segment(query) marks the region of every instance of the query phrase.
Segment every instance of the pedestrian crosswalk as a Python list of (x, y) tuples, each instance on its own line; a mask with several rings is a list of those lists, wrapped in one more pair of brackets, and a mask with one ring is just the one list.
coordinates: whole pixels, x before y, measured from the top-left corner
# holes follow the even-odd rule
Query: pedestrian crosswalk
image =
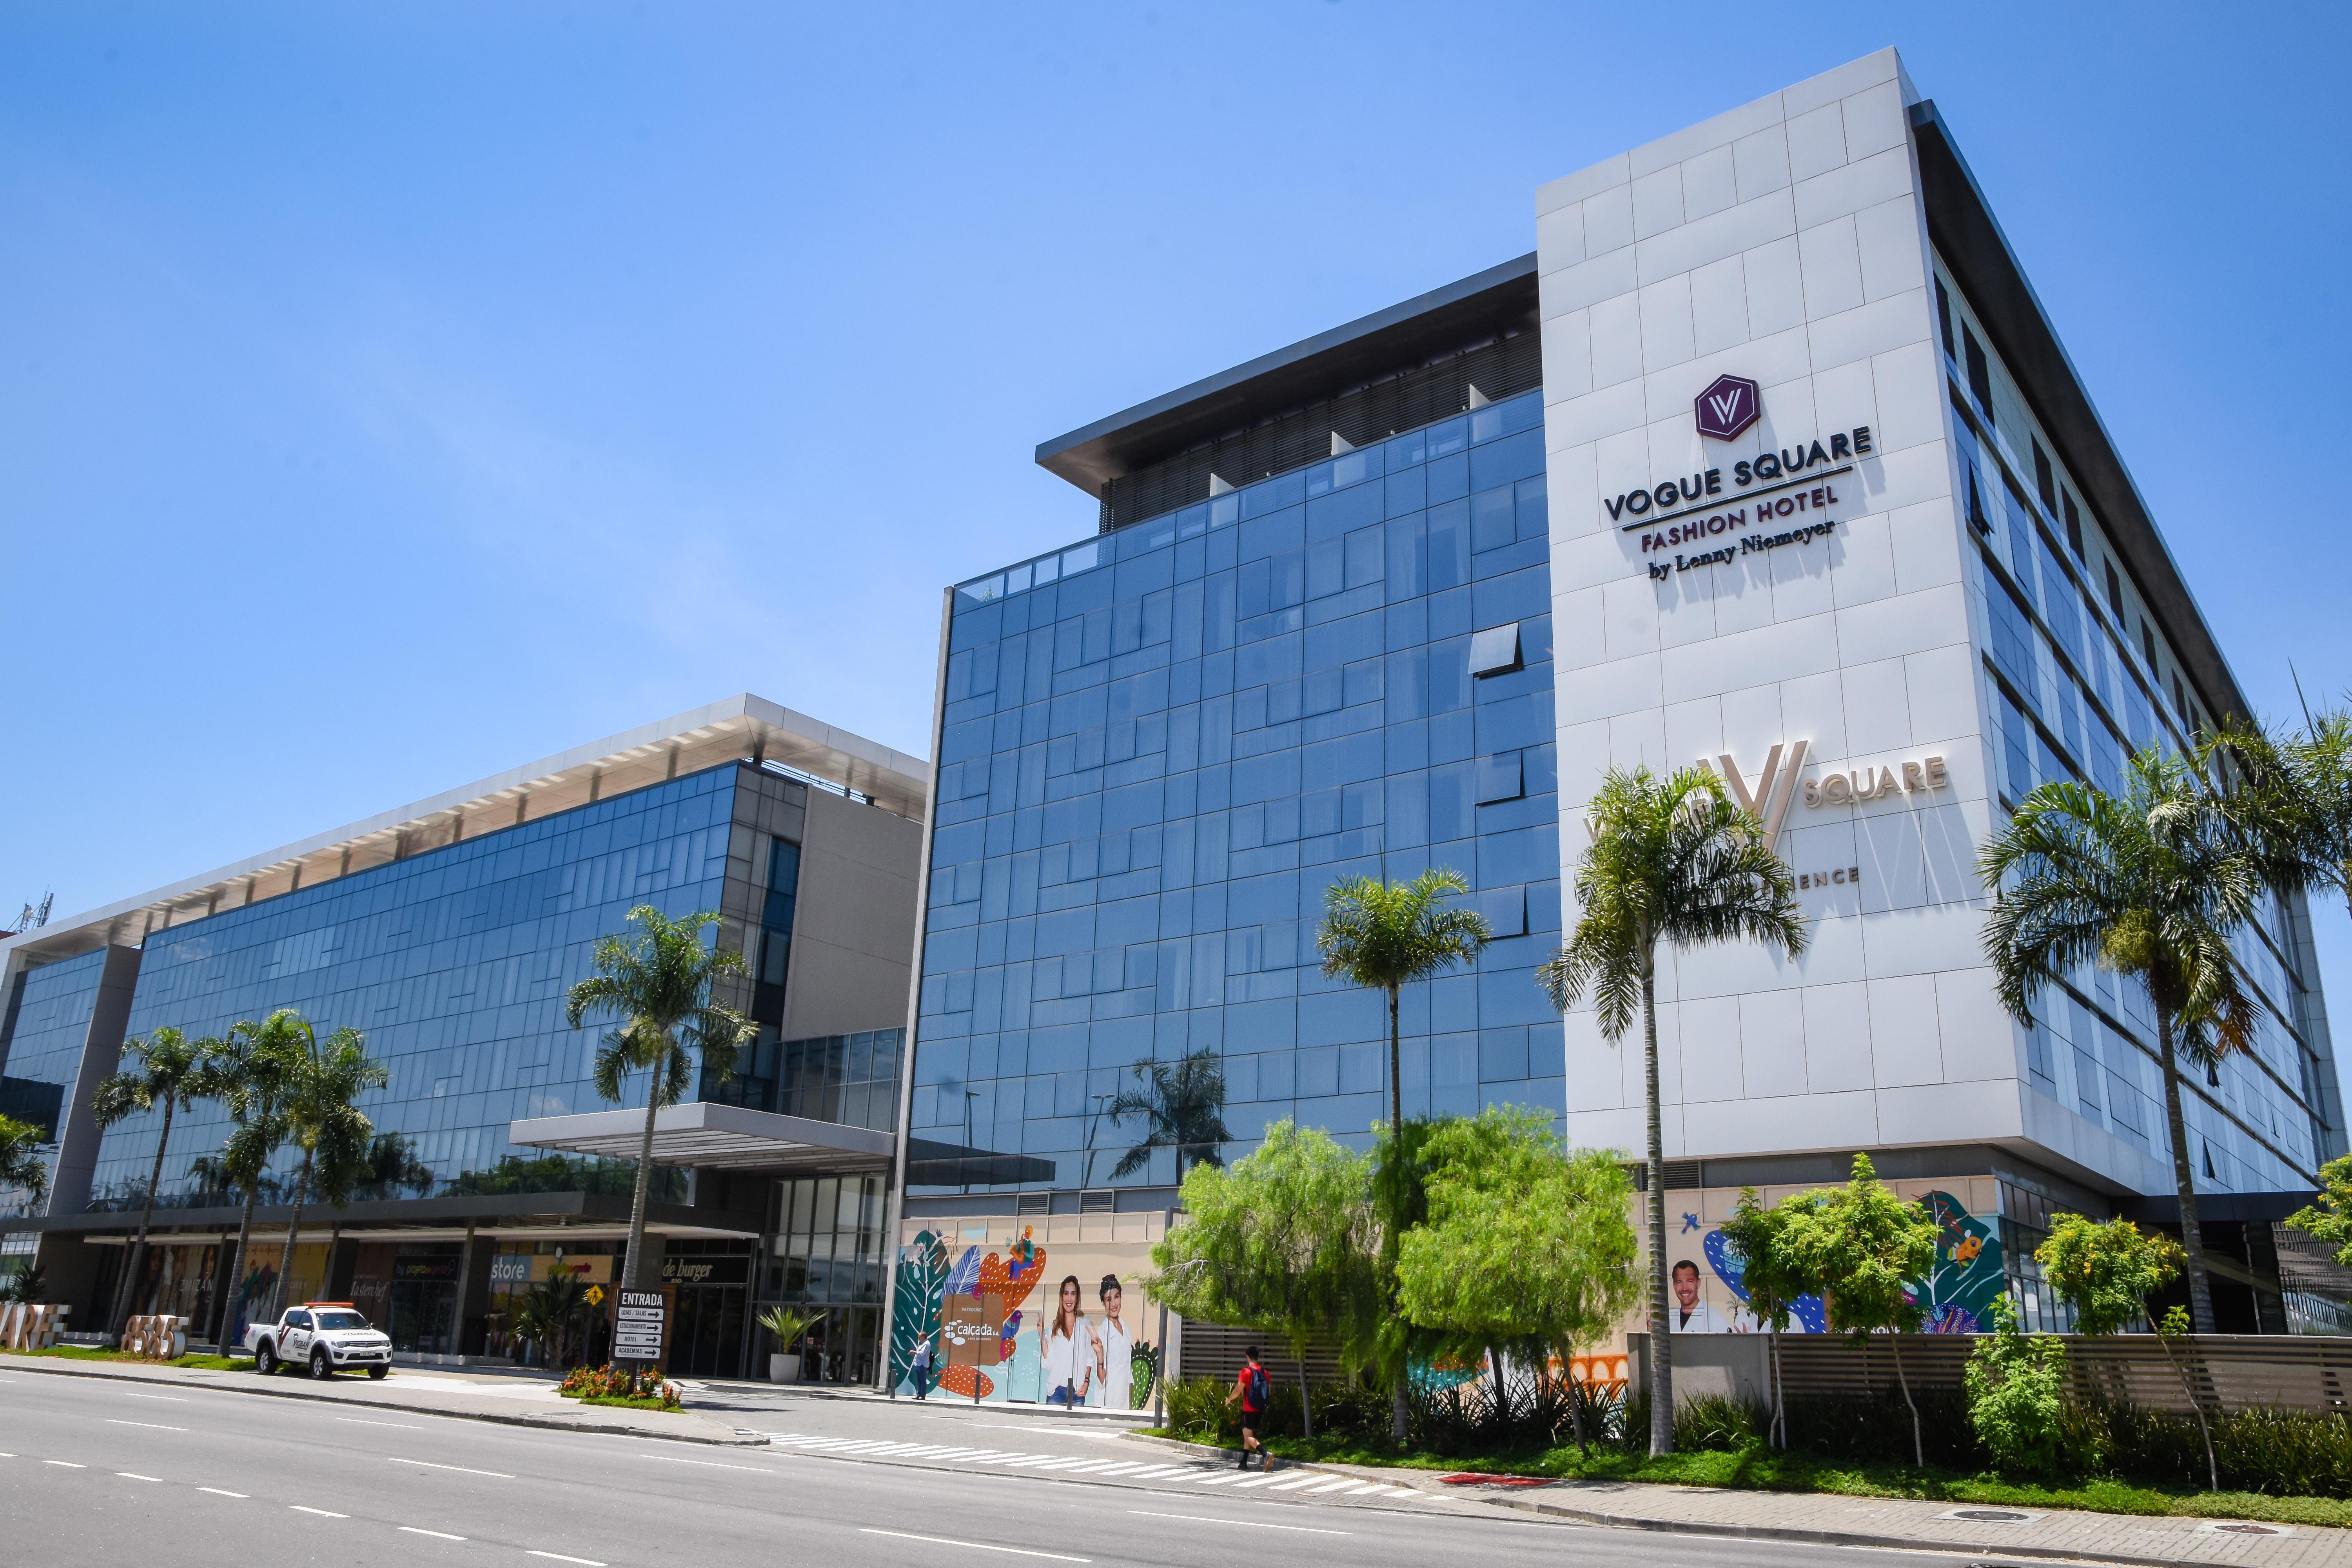
[(1138, 1483), (1187, 1489), (1214, 1488), (1339, 1500), (1445, 1502), (1447, 1498), (1412, 1488), (1319, 1470), (1282, 1469), (1244, 1471), (1214, 1462), (1112, 1458), (787, 1432), (765, 1432), (772, 1447), (840, 1458), (908, 1461), (986, 1471), (1052, 1475), (1058, 1478)]

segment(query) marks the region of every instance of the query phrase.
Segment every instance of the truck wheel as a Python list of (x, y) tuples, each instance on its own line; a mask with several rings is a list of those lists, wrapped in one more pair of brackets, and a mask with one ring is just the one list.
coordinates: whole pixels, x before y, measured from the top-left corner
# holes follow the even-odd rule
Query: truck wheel
[(266, 1340), (258, 1347), (256, 1356), (256, 1370), (260, 1375), (268, 1376), (275, 1374), (280, 1364), (275, 1353), (273, 1345)]
[(309, 1364), (310, 1374), (314, 1380), (326, 1381), (331, 1376), (332, 1367), (330, 1353), (323, 1346), (313, 1349)]
[(373, 1380), (381, 1380), (386, 1377), (389, 1367), (380, 1364), (370, 1366), (367, 1370), (368, 1376)]

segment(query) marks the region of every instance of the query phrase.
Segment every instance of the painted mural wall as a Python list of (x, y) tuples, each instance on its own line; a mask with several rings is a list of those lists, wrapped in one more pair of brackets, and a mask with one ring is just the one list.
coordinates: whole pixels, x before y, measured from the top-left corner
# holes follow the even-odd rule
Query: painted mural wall
[[(901, 1395), (913, 1395), (916, 1347), (928, 1338), (933, 1350), (930, 1387), (938, 1396), (971, 1400), (1135, 1409), (1148, 1406), (1161, 1363), (1157, 1308), (1139, 1283), (1150, 1271), (1150, 1247), (1163, 1227), (1161, 1215), (1043, 1216), (1020, 1221), (957, 1219), (909, 1224), (897, 1252), (890, 1358), (892, 1383)], [(963, 1364), (945, 1329), (962, 1316), (948, 1310), (950, 1297), (992, 1299), (1000, 1316), (993, 1342), (976, 1344), (980, 1364)]]

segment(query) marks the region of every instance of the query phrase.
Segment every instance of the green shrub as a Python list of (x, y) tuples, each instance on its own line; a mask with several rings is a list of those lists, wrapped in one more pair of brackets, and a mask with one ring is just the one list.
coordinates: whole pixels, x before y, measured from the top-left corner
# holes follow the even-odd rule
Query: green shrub
[(1750, 1445), (1767, 1441), (1770, 1419), (1769, 1408), (1760, 1398), (1706, 1394), (1676, 1401), (1674, 1438), (1677, 1450), (1706, 1449), (1736, 1452)]
[(2055, 1336), (2028, 1336), (2017, 1331), (2015, 1313), (2005, 1296), (1993, 1301), (1994, 1332), (1977, 1339), (1963, 1373), (1971, 1428), (2000, 1469), (2016, 1475), (2044, 1476), (2059, 1468), (2064, 1405), (2065, 1347)]

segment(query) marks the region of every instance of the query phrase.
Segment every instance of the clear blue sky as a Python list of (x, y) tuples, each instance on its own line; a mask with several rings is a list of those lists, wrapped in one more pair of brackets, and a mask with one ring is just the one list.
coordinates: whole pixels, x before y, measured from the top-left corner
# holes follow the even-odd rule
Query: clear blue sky
[[(2254, 701), (2291, 712), (2290, 659), (2315, 694), (2352, 686), (2336, 522), (2345, 459), (2347, 16), (2344, 7), (1408, 5), (1270, 0), (1237, 5), (93, 5), (0, 10), (0, 914), (53, 887), (60, 913), (106, 902), (719, 696), (749, 689), (912, 752), (926, 752), (940, 584), (1092, 531), (1094, 503), (1031, 463), (1034, 443), (1239, 361), (1531, 249), (1536, 185), (1890, 42), (1948, 116)], [(2325, 930), (2331, 957), (2352, 960), (2340, 912)], [(2329, 987), (2352, 1008), (2352, 961)]]

